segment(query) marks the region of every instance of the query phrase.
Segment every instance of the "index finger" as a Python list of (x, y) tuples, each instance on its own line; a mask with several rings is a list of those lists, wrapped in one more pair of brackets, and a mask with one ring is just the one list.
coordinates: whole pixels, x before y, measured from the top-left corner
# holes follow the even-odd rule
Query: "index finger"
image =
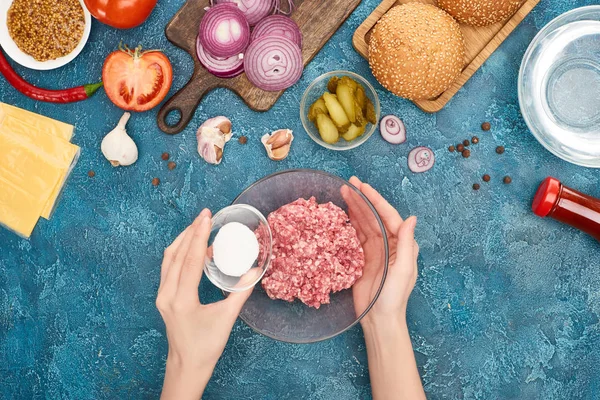
[[(353, 176), (349, 181), (352, 185), (356, 187), (360, 193), (356, 193), (348, 188), (349, 199), (352, 203), (354, 211), (361, 219), (360, 223), (367, 225), (367, 232), (365, 232), (366, 236), (377, 235), (380, 231), (380, 227), (377, 219), (373, 216), (372, 209), (369, 204), (370, 200), (366, 202), (363, 197), (364, 195), (362, 188), (363, 184), (357, 177)], [(349, 201), (345, 198), (347, 202)]]
[(198, 289), (202, 275), (207, 250), (207, 246), (212, 224), (210, 212), (207, 212), (200, 224), (191, 232), (192, 238), (182, 267), (177, 296), (190, 297), (194, 297), (198, 300)]
[(354, 197), (355, 193), (347, 186), (342, 186), (341, 191), (342, 198), (343, 198), (347, 205), (349, 218), (358, 235), (360, 241), (362, 242), (366, 241), (369, 235), (373, 233), (373, 231), (365, 222), (365, 218), (363, 212), (360, 208), (359, 204)]
[(164, 252), (163, 261), (161, 265), (161, 272), (159, 288), (159, 293), (163, 286), (168, 272), (169, 267), (174, 260), (179, 247), (187, 233), (189, 232), (190, 228), (189, 225), (184, 231), (180, 233), (173, 243), (166, 248)]

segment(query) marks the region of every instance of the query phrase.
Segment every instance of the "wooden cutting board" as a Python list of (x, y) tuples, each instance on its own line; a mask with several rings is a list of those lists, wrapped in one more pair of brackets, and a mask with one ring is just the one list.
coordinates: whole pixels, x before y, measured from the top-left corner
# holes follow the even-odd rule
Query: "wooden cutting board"
[[(509, 20), (486, 27), (473, 27), (461, 24), (461, 29), (465, 38), (466, 46), (466, 55), (465, 66), (461, 74), (452, 86), (435, 99), (417, 101), (413, 102), (424, 111), (432, 113), (440, 111), (448, 102), (469, 79), (541, 0), (526, 0), (518, 11)], [(368, 44), (372, 30), (381, 17), (394, 6), (416, 1), (423, 3), (436, 4), (436, 0), (383, 0), (370, 16), (357, 28), (353, 38), (353, 45), (359, 54), (368, 60)]]
[[(169, 41), (188, 52), (193, 58), (195, 65), (194, 72), (189, 82), (162, 106), (157, 118), (159, 128), (166, 133), (173, 134), (181, 132), (188, 124), (192, 118), (197, 107), (206, 93), (218, 87), (228, 88), (238, 94), (250, 108), (256, 111), (268, 111), (284, 92), (268, 92), (257, 88), (249, 82), (245, 74), (231, 79), (223, 79), (213, 76), (200, 64), (196, 55), (196, 42), (199, 24), (209, 5), (209, 0), (188, 0), (167, 26), (165, 32)], [(361, 0), (295, 0), (296, 8), (291, 16), (299, 26), (303, 35), (303, 57), (305, 66), (310, 62), (359, 4)], [(173, 111), (178, 111), (181, 117), (175, 125), (167, 125), (166, 116)]]

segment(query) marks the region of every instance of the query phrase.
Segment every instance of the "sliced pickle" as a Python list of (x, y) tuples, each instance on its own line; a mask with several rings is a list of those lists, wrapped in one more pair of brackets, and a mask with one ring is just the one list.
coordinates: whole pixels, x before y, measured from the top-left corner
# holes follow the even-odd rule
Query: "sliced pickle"
[(334, 76), (329, 81), (327, 86), (328, 90), (332, 93), (336, 93), (339, 79), (338, 77)]
[(339, 83), (337, 87), (337, 94), (338, 100), (351, 123), (354, 123), (356, 120), (356, 114), (354, 104), (355, 100), (354, 95), (354, 91), (351, 87), (346, 84)]
[(356, 139), (364, 134), (366, 129), (366, 125), (356, 126), (358, 125), (352, 124), (351, 123), (350, 127), (346, 133), (341, 136), (345, 139), (345, 140), (349, 142)]
[(355, 100), (354, 105), (355, 111), (356, 121), (355, 119), (355, 124), (360, 126), (361, 125), (366, 124), (366, 120), (361, 107), (356, 99)]
[(309, 111), (308, 116), (309, 120), (314, 122), (316, 119), (317, 114), (322, 113), (323, 113), (327, 114), (328, 112), (327, 108), (323, 99), (319, 98), (315, 103), (313, 103), (309, 109)]
[(355, 92), (355, 96), (358, 103), (361, 109), (362, 109), (364, 113), (366, 109), (367, 98), (364, 89), (360, 84), (359, 86)]
[(332, 144), (336, 143), (339, 139), (339, 133), (338, 129), (332, 120), (325, 114), (322, 113), (317, 115), (316, 120), (318, 130), (321, 137), (323, 141), (327, 143)]
[(365, 115), (367, 120), (371, 123), (373, 124), (377, 124), (377, 119), (374, 106), (372, 102), (368, 99), (367, 100), (366, 111)]
[(350, 122), (343, 108), (336, 97), (331, 94), (326, 92), (322, 95), (324, 100), (330, 116), (332, 120), (338, 128), (342, 128), (348, 126)]
[(342, 76), (344, 77), (339, 78), (339, 84), (345, 84), (349, 86), (355, 91), (360, 85), (356, 81), (351, 78), (347, 76)]

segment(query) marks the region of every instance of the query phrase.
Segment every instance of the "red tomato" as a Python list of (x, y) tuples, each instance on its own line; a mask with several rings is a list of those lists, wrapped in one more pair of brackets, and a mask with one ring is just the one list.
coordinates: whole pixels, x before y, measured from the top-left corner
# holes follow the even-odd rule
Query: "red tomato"
[(149, 16), (157, 3), (157, 0), (84, 0), (86, 6), (90, 13), (97, 19), (103, 23), (116, 28), (123, 29), (127, 29), (135, 27), (142, 24)]
[(158, 105), (168, 94), (172, 81), (173, 74), (171, 64), (168, 58), (161, 51), (154, 51), (142, 52), (140, 46), (133, 51), (126, 47), (110, 54), (106, 59), (104, 63), (102, 74), (105, 91), (112, 102), (119, 107), (125, 110), (140, 111), (146, 111)]

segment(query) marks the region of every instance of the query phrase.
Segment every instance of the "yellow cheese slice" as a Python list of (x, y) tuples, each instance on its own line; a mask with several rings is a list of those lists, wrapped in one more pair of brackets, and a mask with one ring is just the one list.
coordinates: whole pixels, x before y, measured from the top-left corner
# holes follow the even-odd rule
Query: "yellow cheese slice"
[(0, 124), (8, 115), (19, 121), (26, 124), (36, 130), (70, 141), (73, 135), (74, 130), (74, 126), (31, 112), (0, 102)]
[(7, 227), (25, 238), (29, 238), (39, 218), (39, 216), (45, 206), (45, 200), (30, 194), (18, 186), (0, 176), (0, 224)]
[(34, 147), (30, 146), (18, 140), (8, 132), (0, 131), (0, 176), (35, 197), (47, 202), (61, 178), (63, 171), (49, 160)]
[[(0, 123), (0, 138), (4, 138), (14, 144), (18, 142), (21, 146), (16, 148), (21, 151), (21, 155), (25, 150), (27, 158), (34, 155), (40, 159), (44, 160), (56, 167), (60, 174), (59, 178), (48, 197), (41, 216), (48, 219), (51, 213), (63, 187), (64, 183), (70, 172), (74, 164), (79, 153), (79, 147), (58, 137), (49, 134), (25, 123), (8, 114)], [(23, 182), (23, 187), (30, 192), (30, 187), (24, 186), (28, 184)], [(14, 147), (12, 151), (17, 151)]]

